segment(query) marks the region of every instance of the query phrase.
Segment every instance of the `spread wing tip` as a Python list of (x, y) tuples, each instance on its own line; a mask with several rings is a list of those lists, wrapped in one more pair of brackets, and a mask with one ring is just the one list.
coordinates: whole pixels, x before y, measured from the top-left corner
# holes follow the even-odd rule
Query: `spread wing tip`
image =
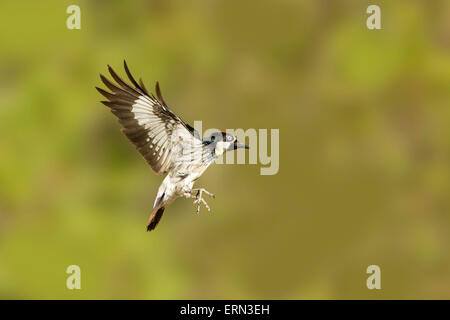
[(113, 100), (114, 98), (114, 94), (110, 93), (103, 89), (98, 87), (95, 87), (97, 91), (109, 100)]
[(156, 81), (155, 90), (157, 97), (159, 101), (163, 106), (167, 106), (167, 105), (162, 95), (162, 94), (159, 83), (160, 82)]

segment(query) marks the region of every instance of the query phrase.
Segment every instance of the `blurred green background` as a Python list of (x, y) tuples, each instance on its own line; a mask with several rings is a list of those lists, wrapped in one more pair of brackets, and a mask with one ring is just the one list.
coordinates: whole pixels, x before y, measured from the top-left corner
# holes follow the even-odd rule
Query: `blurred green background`
[[(251, 299), (450, 298), (449, 192), (450, 188), (450, 1), (302, 1), (298, 0), (182, 1), (1, 1), (0, 36), (0, 298), (65, 299)], [(150, 90), (158, 79), (168, 105), (188, 123), (203, 119), (203, 128), (280, 128), (280, 170), (276, 176), (260, 176), (260, 165), (213, 165), (196, 184), (216, 193), (211, 215), (204, 210), (196, 217), (191, 201), (179, 199), (169, 207), (155, 232), (145, 233), (145, 225), (162, 177), (156, 175), (122, 134), (113, 115), (97, 101), (103, 99), (94, 89), (109, 63), (123, 76), (122, 59), (126, 59), (136, 78), (142, 77)], [(72, 264), (81, 266), (82, 290), (66, 290), (66, 267)], [(367, 5), (377, 4), (381, 6), (382, 31), (366, 29)], [(367, 290), (365, 269), (373, 263), (381, 267), (381, 290)], [(81, 6), (81, 30), (66, 29), (67, 7), (72, 4)]]

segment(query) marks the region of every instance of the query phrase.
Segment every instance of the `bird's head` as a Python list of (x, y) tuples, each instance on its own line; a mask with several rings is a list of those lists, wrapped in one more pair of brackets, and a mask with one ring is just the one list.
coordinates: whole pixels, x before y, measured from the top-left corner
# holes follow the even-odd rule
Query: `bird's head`
[(211, 148), (213, 148), (216, 155), (220, 155), (227, 151), (231, 151), (236, 149), (241, 148), (249, 149), (249, 146), (239, 143), (236, 138), (232, 135), (225, 132), (215, 132), (209, 137), (204, 140)]

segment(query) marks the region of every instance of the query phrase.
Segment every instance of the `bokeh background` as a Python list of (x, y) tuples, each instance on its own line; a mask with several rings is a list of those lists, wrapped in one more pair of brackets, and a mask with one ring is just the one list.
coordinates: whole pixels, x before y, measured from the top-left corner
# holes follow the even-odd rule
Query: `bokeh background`
[[(0, 298), (42, 299), (352, 299), (413, 299), (450, 298), (449, 192), (450, 188), (450, 1), (316, 1), (285, 0), (193, 1), (46, 1), (1, 1), (0, 8)], [(111, 64), (123, 76), (122, 61), (126, 58), (135, 77), (142, 77), (150, 90), (158, 79), (169, 106), (186, 121), (203, 120), (203, 128), (280, 128), (280, 170), (276, 176), (260, 176), (260, 165), (217, 165), (210, 167), (197, 183), (218, 195), (210, 203), (213, 211), (196, 216), (191, 201), (180, 199), (169, 207), (155, 232), (145, 233), (145, 225), (162, 177), (156, 176), (119, 130), (119, 124), (102, 104), (94, 86), (101, 85), (98, 74), (107, 72), (106, 65)], [(366, 28), (366, 7), (373, 3), (381, 6), (382, 30), (371, 31)], [(81, 267), (82, 290), (66, 290), (66, 268), (73, 263)], [(365, 269), (373, 263), (381, 267), (381, 290), (367, 290)], [(81, 30), (66, 29), (67, 7), (72, 4), (81, 6)]]

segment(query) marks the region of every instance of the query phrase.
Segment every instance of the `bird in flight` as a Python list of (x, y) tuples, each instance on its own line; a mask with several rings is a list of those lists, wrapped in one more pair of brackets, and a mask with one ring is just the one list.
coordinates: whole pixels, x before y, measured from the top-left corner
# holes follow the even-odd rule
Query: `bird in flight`
[(159, 188), (152, 211), (147, 223), (147, 231), (151, 231), (156, 227), (162, 216), (166, 206), (179, 197), (193, 198), (197, 208), (195, 212), (199, 213), (202, 203), (210, 212), (210, 208), (202, 196), (205, 194), (214, 198), (214, 195), (203, 188), (193, 189), (194, 183), (215, 160), (225, 152), (241, 148), (250, 148), (246, 145), (239, 143), (235, 137), (225, 132), (216, 132), (203, 140), (197, 131), (170, 110), (163, 98), (157, 81), (155, 86), (156, 97), (147, 91), (141, 79), (137, 82), (131, 74), (124, 60), (124, 67), (131, 84), (125, 83), (108, 64), (109, 73), (116, 83), (112, 82), (100, 73), (101, 80), (111, 92), (95, 87), (107, 100), (101, 102), (108, 107), (117, 118), (122, 127), (122, 131), (135, 146), (151, 167), (158, 174), (167, 174)]

